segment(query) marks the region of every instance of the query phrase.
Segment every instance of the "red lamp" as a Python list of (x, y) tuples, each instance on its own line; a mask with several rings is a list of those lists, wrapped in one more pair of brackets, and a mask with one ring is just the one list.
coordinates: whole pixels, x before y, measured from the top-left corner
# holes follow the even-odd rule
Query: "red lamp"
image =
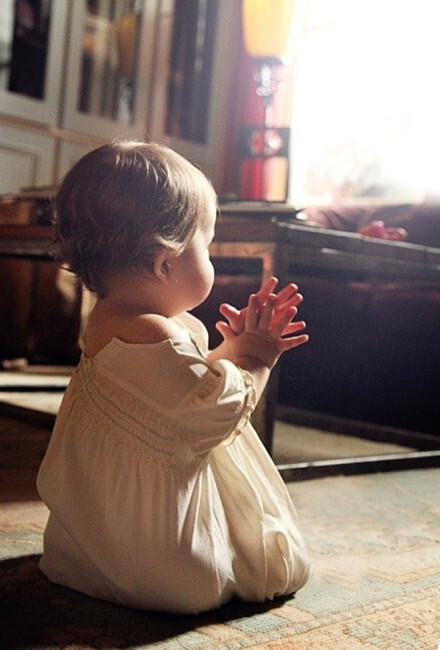
[[(245, 49), (255, 65), (256, 94), (261, 98), (264, 109), (264, 121), (262, 133), (263, 151), (261, 156), (263, 160), (262, 175), (262, 185), (264, 185), (264, 167), (265, 159), (277, 154), (282, 146), (285, 150), (288, 145), (281, 136), (282, 131), (287, 129), (278, 129), (278, 134), (271, 123), (270, 113), (274, 98), (280, 90), (279, 77), (279, 69), (289, 62), (293, 52), (293, 41), (292, 32), (294, 5), (294, 0), (242, 0), (242, 26)], [(264, 195), (264, 188), (260, 193)]]
[(242, 24), (245, 48), (250, 57), (254, 60), (257, 70), (256, 78), (258, 83), (257, 92), (265, 105), (270, 105), (278, 89), (274, 72), (276, 68), (287, 63), (292, 53), (292, 31), (294, 0), (242, 0)]

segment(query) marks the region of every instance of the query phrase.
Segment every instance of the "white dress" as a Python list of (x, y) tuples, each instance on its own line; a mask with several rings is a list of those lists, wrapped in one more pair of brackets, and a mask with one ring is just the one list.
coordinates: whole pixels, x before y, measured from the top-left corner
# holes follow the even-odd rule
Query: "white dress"
[(246, 601), (260, 601), (295, 592), (308, 578), (308, 559), (296, 520), (296, 513), (281, 477), (248, 419), (255, 403), (252, 377), (227, 360), (207, 362), (208, 335), (202, 323), (188, 314), (178, 320), (183, 327), (176, 337), (156, 344), (127, 344), (116, 338), (92, 358), (83, 355), (66, 392), (37, 482), (40, 494), (50, 511), (40, 568), (50, 580), (95, 597), (132, 607), (182, 613), (194, 613), (218, 607), (235, 596)]

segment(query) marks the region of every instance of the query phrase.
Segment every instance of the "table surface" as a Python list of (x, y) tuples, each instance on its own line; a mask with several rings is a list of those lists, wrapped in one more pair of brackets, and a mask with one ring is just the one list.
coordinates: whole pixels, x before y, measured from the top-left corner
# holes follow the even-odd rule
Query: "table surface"
[[(330, 273), (344, 270), (390, 279), (395, 278), (436, 283), (440, 281), (440, 249), (403, 242), (393, 242), (365, 237), (360, 234), (336, 231), (302, 225), (294, 221), (283, 221), (270, 216), (266, 218), (253, 218), (249, 216), (228, 215), (219, 217), (213, 247), (213, 256), (223, 256), (261, 257), (265, 254), (271, 255), (276, 262), (278, 256), (284, 256), (285, 263), (290, 262), (291, 272), (298, 273), (299, 268), (308, 273)], [(0, 256), (47, 260), (51, 259), (50, 251), (51, 227), (28, 225), (13, 226), (1, 225), (0, 230)], [(252, 245), (241, 248), (240, 244)]]

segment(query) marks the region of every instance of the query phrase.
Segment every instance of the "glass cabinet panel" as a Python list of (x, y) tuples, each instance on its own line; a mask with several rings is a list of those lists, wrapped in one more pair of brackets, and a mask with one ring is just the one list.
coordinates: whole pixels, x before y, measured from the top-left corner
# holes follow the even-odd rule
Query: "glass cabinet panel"
[(67, 0), (1, 0), (0, 5), (0, 112), (48, 124), (54, 121), (58, 113), (67, 10)]
[(46, 1), (38, 0), (32, 3), (28, 2), (14, 2), (7, 0), (3, 4), (2, 28), (4, 32), (1, 44), (1, 55), (2, 87), (9, 91), (40, 99), (44, 99), (46, 70), (51, 12), (51, 0)]
[(116, 134), (131, 132), (143, 133), (147, 112), (147, 104), (141, 104), (141, 95), (148, 91), (152, 62), (152, 47), (154, 36), (154, 8), (157, 0), (80, 0), (72, 3), (71, 10), (69, 55), (67, 67), (66, 102), (64, 117), (64, 127), (109, 138)]
[(230, 91), (236, 73), (237, 33), (240, 29), (240, 3), (235, 0), (161, 0), (157, 31), (154, 92), (150, 102), (151, 108), (151, 119), (150, 132), (152, 139), (164, 142), (202, 168), (211, 179), (216, 187), (220, 187), (227, 159), (225, 153), (228, 143), (230, 105), (235, 101)]
[(125, 126), (133, 125), (133, 103), (135, 88), (134, 79), (136, 71), (136, 60), (139, 41), (141, 6), (136, 0), (120, 0), (101, 3), (97, 0), (87, 0), (87, 9), (83, 26), (83, 46), (81, 60), (80, 92), (78, 96), (78, 108), (80, 112), (104, 117), (121, 122)]

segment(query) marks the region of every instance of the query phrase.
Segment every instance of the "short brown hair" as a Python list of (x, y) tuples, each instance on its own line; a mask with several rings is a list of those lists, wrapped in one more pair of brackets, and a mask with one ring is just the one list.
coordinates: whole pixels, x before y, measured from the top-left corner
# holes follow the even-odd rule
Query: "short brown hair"
[(211, 201), (216, 200), (213, 188), (203, 173), (184, 158), (166, 146), (153, 143), (120, 140), (93, 150), (78, 161), (68, 173), (61, 184), (55, 200), (54, 222), (56, 235), (56, 258), (82, 280), (88, 289), (100, 295), (105, 295), (105, 278), (122, 270), (152, 269), (155, 256), (160, 249), (167, 248), (180, 253), (190, 240), (201, 217), (205, 214)]

